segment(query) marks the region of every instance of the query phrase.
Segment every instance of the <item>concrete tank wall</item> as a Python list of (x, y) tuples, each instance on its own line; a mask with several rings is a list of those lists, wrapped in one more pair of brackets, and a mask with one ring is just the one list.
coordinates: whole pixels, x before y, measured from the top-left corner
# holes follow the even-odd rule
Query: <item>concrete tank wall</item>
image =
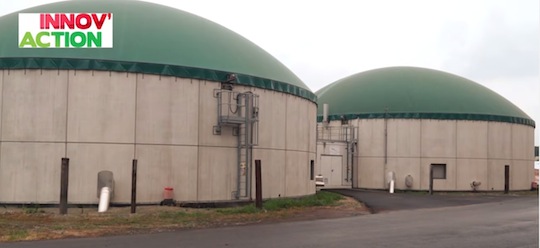
[[(70, 158), (69, 203), (96, 203), (97, 172), (108, 169), (114, 173), (115, 185), (113, 203), (129, 203), (131, 190), (131, 159), (138, 159), (138, 203), (155, 203), (162, 201), (163, 187), (173, 187), (175, 201), (220, 201), (233, 199), (237, 178), (237, 137), (233, 136), (231, 127), (224, 127), (221, 135), (214, 135), (212, 131), (217, 122), (217, 103), (213, 90), (221, 87), (219, 83), (201, 80), (128, 73), (93, 71), (38, 70), (2, 70), (0, 80), (1, 95), (0, 132), (0, 203), (57, 203), (59, 199), (60, 163), (62, 157)], [(310, 160), (315, 160), (316, 104), (294, 95), (256, 88), (235, 85), (234, 91), (251, 91), (259, 96), (259, 145), (253, 150), (253, 159), (262, 159), (263, 198), (307, 195), (315, 193), (315, 183), (310, 178)]]
[[(387, 188), (386, 176), (388, 172), (392, 171), (396, 172), (396, 189), (406, 189), (405, 180), (407, 175), (413, 176), (413, 185), (411, 189), (420, 190), (429, 190), (429, 169), (431, 164), (446, 164), (446, 179), (440, 179), (434, 180), (434, 190), (457, 190), (464, 191), (471, 190), (471, 181), (480, 181), (479, 190), (504, 190), (504, 165), (510, 165), (510, 190), (528, 190), (534, 175), (533, 165), (534, 159), (534, 128), (529, 126), (516, 124), (480, 121), (409, 119), (387, 119), (385, 124), (385, 119), (358, 119), (349, 121), (351, 125), (358, 127), (358, 139), (357, 152), (354, 158), (354, 187), (380, 189)], [(385, 125), (387, 129), (387, 140), (385, 144)], [(337, 125), (338, 121), (334, 121), (330, 124)]]

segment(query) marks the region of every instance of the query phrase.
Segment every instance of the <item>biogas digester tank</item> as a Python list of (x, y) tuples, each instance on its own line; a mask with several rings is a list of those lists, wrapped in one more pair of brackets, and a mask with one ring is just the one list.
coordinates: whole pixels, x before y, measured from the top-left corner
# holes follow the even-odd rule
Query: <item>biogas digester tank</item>
[(54, 3), (27, 9), (0, 17), (0, 82), (2, 102), (0, 144), (0, 203), (58, 203), (60, 163), (62, 157), (70, 158), (69, 203), (95, 203), (96, 174), (105, 169), (115, 174), (115, 192), (111, 203), (129, 203), (131, 191), (131, 164), (133, 159), (138, 159), (137, 199), (139, 203), (160, 203), (164, 186), (175, 188), (174, 200), (182, 202), (219, 201), (248, 199), (254, 194), (250, 165), (255, 158), (263, 161), (263, 198), (314, 194), (315, 187), (309, 176), (309, 161), (315, 159), (316, 97), (300, 79), (273, 57), (250, 41), (215, 23), (174, 8), (137, 1), (92, 1), (81, 0)]
[[(343, 173), (348, 180), (335, 180), (329, 185), (346, 186), (361, 188), (384, 189), (388, 184), (385, 174), (395, 172), (397, 189), (425, 190), (429, 188), (430, 167), (434, 166), (434, 190), (447, 191), (503, 191), (505, 184), (505, 166), (509, 167), (509, 190), (529, 190), (533, 179), (534, 145), (534, 134), (535, 122), (524, 112), (508, 100), (484, 86), (459, 76), (431, 69), (411, 67), (389, 67), (362, 72), (343, 78), (317, 91), (319, 130), (341, 129), (347, 127), (355, 131), (354, 142), (349, 142), (348, 150), (343, 143), (319, 140), (317, 152), (322, 172), (333, 169), (327, 158), (343, 157)], [(323, 123), (324, 104), (328, 104), (328, 123)], [(318, 136), (325, 137), (324, 133)]]

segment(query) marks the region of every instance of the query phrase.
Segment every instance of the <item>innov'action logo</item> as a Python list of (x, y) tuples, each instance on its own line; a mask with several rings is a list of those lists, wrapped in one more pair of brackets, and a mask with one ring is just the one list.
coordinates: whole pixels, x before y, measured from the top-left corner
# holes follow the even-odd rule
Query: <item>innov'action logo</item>
[(19, 13), (18, 40), (19, 48), (113, 48), (113, 22), (112, 13)]

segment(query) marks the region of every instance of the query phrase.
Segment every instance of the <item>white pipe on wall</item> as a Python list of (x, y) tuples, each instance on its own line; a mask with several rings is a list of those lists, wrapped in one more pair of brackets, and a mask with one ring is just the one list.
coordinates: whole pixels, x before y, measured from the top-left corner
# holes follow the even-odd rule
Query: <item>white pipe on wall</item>
[(389, 191), (390, 193), (394, 193), (395, 179), (396, 178), (395, 173), (394, 171), (389, 171), (387, 174), (387, 181), (386, 181), (389, 186)]
[(99, 213), (106, 212), (108, 209), (110, 201), (110, 195), (111, 192), (109, 187), (103, 187), (101, 190), (99, 200), (98, 211)]

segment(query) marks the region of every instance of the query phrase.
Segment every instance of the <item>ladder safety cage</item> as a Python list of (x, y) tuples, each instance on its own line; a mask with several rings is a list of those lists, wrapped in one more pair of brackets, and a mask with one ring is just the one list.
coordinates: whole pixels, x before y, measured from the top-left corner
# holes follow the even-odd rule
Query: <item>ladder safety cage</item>
[(237, 136), (238, 143), (237, 150), (237, 164), (238, 168), (237, 173), (237, 190), (232, 194), (236, 199), (247, 198), (251, 196), (251, 187), (252, 155), (253, 147), (258, 145), (259, 100), (259, 96), (249, 91), (245, 92), (232, 91), (232, 89), (214, 89), (214, 97), (217, 98), (217, 124), (214, 128), (214, 135), (222, 135), (222, 126), (232, 126), (233, 131), (233, 135)]

